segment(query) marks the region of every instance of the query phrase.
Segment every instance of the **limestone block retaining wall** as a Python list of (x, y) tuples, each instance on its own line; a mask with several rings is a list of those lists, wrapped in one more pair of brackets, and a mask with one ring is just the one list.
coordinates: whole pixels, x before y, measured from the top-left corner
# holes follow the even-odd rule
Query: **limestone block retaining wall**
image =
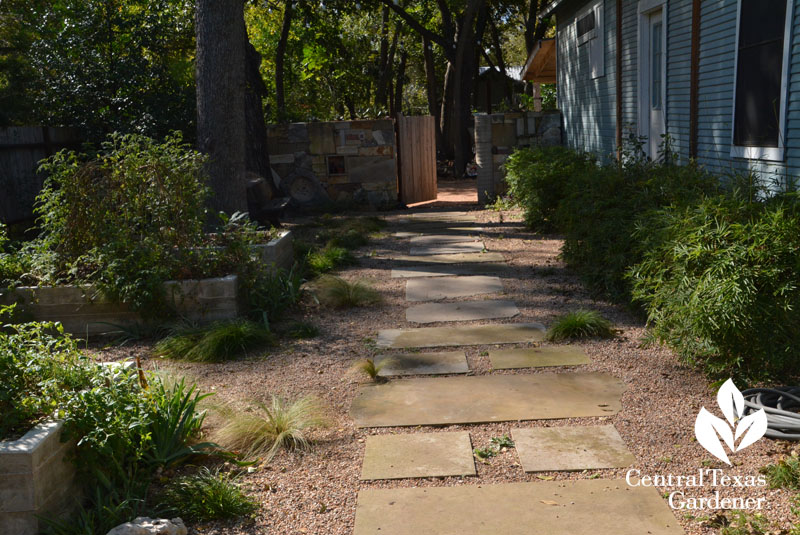
[(367, 207), (378, 208), (394, 205), (397, 201), (397, 183), (396, 140), (393, 121), (389, 119), (281, 124), (268, 126), (268, 147), (271, 165), (277, 174), (281, 190), (301, 206), (318, 206), (330, 202), (353, 202)]
[(505, 175), (502, 165), (515, 148), (533, 146), (550, 146), (562, 144), (561, 112), (557, 111), (545, 112), (515, 112), (502, 114), (475, 115), (475, 133), (476, 161), (478, 169), (477, 185), (479, 201), (486, 202), (505, 192)]
[(75, 467), (66, 457), (74, 447), (74, 442), (60, 443), (61, 422), (48, 422), (36, 426), (21, 438), (14, 441), (0, 442), (0, 534), (35, 535), (40, 532), (40, 523), (36, 515), (53, 518), (70, 512), (77, 502), (79, 487), (75, 479)]

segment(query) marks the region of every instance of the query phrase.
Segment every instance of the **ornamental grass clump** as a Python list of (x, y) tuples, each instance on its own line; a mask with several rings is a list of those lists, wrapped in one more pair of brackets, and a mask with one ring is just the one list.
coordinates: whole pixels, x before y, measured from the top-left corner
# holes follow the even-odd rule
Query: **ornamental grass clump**
[(251, 350), (267, 347), (275, 343), (275, 337), (265, 324), (242, 319), (214, 323), (208, 326), (198, 327), (178, 327), (173, 334), (159, 342), (155, 347), (156, 354), (170, 358), (195, 362), (221, 362), (236, 358)]
[(546, 336), (547, 340), (556, 342), (559, 341), (589, 338), (610, 338), (615, 336), (615, 331), (612, 323), (596, 311), (584, 309), (580, 309), (568, 313), (558, 318), (555, 322), (548, 330)]
[(239, 477), (229, 472), (223, 472), (218, 468), (213, 470), (207, 467), (201, 467), (197, 472), (174, 479), (167, 484), (162, 496), (163, 505), (167, 506), (171, 514), (178, 515), (192, 521), (207, 521), (252, 516), (258, 509), (258, 504), (244, 493), (239, 483)]
[(357, 307), (376, 304), (381, 302), (382, 298), (379, 292), (362, 281), (349, 282), (339, 277), (327, 275), (318, 279), (315, 283), (315, 293), (319, 301), (324, 305), (336, 308), (346, 308)]
[(310, 448), (310, 441), (307, 435), (309, 430), (327, 426), (327, 420), (323, 406), (315, 397), (307, 396), (292, 402), (277, 396), (272, 396), (270, 403), (254, 402), (246, 411), (238, 410), (229, 404), (216, 407), (217, 411), (226, 419), (226, 423), (214, 434), (215, 440), (228, 449), (239, 453), (243, 458), (250, 459), (261, 457), (268, 461), (281, 449), (293, 450), (298, 449), (305, 450)]

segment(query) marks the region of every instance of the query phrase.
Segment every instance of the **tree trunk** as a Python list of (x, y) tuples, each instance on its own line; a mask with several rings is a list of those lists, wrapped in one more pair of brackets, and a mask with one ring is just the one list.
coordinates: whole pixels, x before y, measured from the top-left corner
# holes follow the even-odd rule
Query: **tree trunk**
[(403, 98), (404, 82), (407, 59), (408, 59), (408, 52), (404, 49), (402, 53), (400, 63), (398, 69), (396, 81), (395, 85), (394, 108), (395, 115), (402, 113), (403, 109)]
[(247, 210), (245, 171), (246, 154), (245, 143), (245, 49), (243, 45), (246, 35), (243, 12), (244, 0), (196, 0), (196, 80), (198, 148), (209, 156), (207, 170), (212, 190), (211, 206), (215, 210), (230, 213)]
[(287, 117), (285, 100), (284, 79), (284, 69), (286, 49), (293, 15), (293, 0), (286, 0), (282, 27), (280, 36), (276, 51), (275, 83), (276, 87), (276, 109), (278, 120), (282, 123)]
[(384, 62), (381, 68), (380, 75), (376, 92), (376, 108), (391, 109), (393, 102), (390, 97), (392, 93), (392, 68), (400, 34), (400, 25), (398, 24), (395, 29), (395, 31), (391, 46)]
[(441, 114), (441, 109), (439, 106), (437, 95), (437, 85), (435, 65), (433, 53), (430, 41), (427, 37), (423, 36), (423, 49), (426, 77), (426, 85), (429, 113), (434, 117), (435, 127), (435, 138), (438, 155), (443, 153), (443, 144), (442, 131), (440, 122)]
[(268, 152), (267, 133), (262, 103), (262, 98), (267, 96), (267, 89), (260, 74), (261, 56), (249, 40), (245, 38), (245, 55), (246, 63), (245, 68), (246, 90), (245, 96), (246, 148), (246, 170), (264, 178), (271, 192), (272, 198), (279, 197), (278, 190), (273, 181)]
[(445, 73), (443, 89), (443, 95), (440, 118), (443, 142), (442, 150), (444, 159), (451, 160), (454, 158), (454, 147), (455, 143), (453, 137), (452, 119), (453, 101), (452, 94), (453, 96), (454, 75), (452, 63), (448, 62)]

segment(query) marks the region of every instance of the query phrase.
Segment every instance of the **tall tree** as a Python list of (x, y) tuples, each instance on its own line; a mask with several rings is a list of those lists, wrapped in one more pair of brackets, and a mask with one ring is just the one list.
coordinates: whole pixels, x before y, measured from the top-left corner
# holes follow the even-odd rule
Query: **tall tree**
[(247, 38), (243, 14), (244, 0), (196, 0), (196, 33), (197, 51), (196, 55), (197, 119), (198, 148), (209, 156), (207, 168), (213, 193), (211, 204), (213, 208), (230, 213), (246, 210), (245, 85), (245, 42)]
[(284, 13), (280, 36), (278, 43), (276, 52), (275, 73), (276, 101), (277, 114), (279, 121), (284, 121), (287, 117), (285, 100), (284, 79), (284, 69), (287, 44), (291, 27), (294, 10), (293, 5), (293, 0), (285, 0), (284, 5)]

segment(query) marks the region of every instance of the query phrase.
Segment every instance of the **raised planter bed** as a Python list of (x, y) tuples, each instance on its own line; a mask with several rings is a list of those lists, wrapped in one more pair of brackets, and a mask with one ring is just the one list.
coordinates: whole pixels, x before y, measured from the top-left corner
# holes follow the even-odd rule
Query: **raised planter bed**
[(70, 512), (76, 504), (79, 488), (75, 479), (75, 467), (66, 457), (75, 445), (74, 441), (64, 443), (60, 441), (62, 422), (46, 422), (36, 426), (18, 440), (0, 442), (0, 533), (20, 535), (36, 535), (42, 526), (36, 515), (52, 518), (57, 518)]
[[(126, 305), (112, 301), (100, 293), (92, 286), (59, 286), (55, 287), (21, 287), (10, 290), (0, 290), (0, 304), (19, 303), (19, 307), (37, 321), (57, 321), (62, 323), (65, 332), (82, 336), (119, 331), (120, 326), (131, 325), (140, 320), (140, 316)], [(165, 283), (169, 303), (180, 316), (194, 322), (208, 322), (236, 318), (241, 311), (237, 296), (237, 276), (231, 276), (198, 280), (170, 281)], [(265, 263), (288, 269), (293, 264), (292, 233), (287, 231), (280, 237), (266, 244), (253, 246), (255, 252)]]

